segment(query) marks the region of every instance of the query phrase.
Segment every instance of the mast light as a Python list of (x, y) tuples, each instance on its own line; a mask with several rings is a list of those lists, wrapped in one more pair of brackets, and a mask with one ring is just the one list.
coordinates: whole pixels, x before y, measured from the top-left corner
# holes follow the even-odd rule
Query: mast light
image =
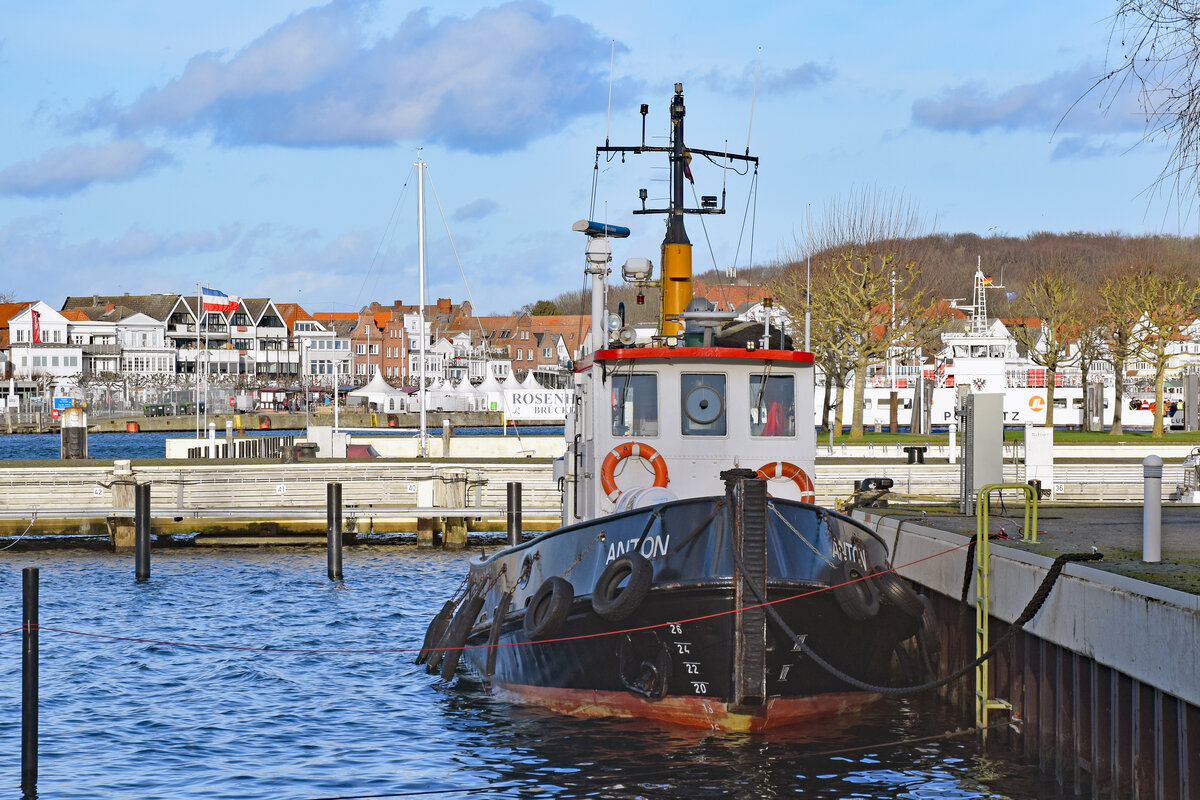
[(649, 279), (652, 273), (653, 268), (652, 263), (649, 258), (635, 257), (626, 260), (622, 266), (622, 274), (625, 281), (629, 282), (644, 281)]

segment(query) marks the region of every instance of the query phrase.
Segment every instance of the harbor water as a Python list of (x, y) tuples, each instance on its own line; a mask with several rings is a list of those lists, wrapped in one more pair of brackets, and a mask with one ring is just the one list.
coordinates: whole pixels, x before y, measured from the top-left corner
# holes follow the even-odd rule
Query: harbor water
[[(974, 735), (942, 736), (965, 725), (933, 697), (882, 700), (865, 714), (765, 735), (730, 735), (629, 720), (580, 720), (498, 702), (464, 677), (445, 686), (413, 662), (428, 620), (464, 576), (464, 555), (406, 546), (352, 548), (345, 555), (345, 583), (328, 582), (323, 550), (155, 550), (151, 580), (137, 584), (132, 557), (73, 551), (0, 554), (0, 631), (20, 628), (22, 567), (40, 567), (40, 798), (199, 798), (500, 797), (684, 798), (805, 796), (839, 798), (1032, 798), (1058, 795), (1051, 783), (1003, 752), (986, 753)], [(19, 796), (21, 633), (0, 635), (6, 713), (0, 716), (0, 752), (8, 753), (8, 796)]]
[[(166, 432), (108, 433), (91, 433), (88, 437), (88, 454), (91, 459), (108, 460), (120, 458), (132, 459), (164, 458), (167, 440), (191, 437), (193, 432), (170, 431)], [(60, 455), (60, 433), (0, 435), (0, 460), (40, 459), (58, 459)], [(467, 427), (454, 429), (454, 435), (506, 435), (501, 426), (489, 427)], [(520, 436), (563, 436), (562, 426), (541, 426), (520, 431)], [(245, 436), (259, 436), (304, 435), (304, 430), (247, 430)], [(382, 428), (371, 431), (370, 436), (414, 436), (415, 431)], [(441, 427), (428, 428), (430, 436), (441, 436)], [(224, 441), (224, 431), (218, 431), (218, 440)], [(510, 427), (507, 435), (516, 436)]]

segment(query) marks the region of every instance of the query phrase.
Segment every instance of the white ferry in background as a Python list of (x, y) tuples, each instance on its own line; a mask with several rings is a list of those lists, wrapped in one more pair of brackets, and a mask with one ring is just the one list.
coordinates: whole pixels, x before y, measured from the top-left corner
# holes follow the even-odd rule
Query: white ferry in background
[[(926, 410), (929, 428), (945, 429), (954, 419), (960, 393), (1003, 393), (1006, 426), (1043, 425), (1046, 420), (1049, 371), (1023, 356), (1016, 341), (999, 319), (987, 320), (986, 290), (995, 288), (979, 268), (974, 277), (974, 305), (960, 306), (951, 301), (952, 310), (963, 314), (964, 330), (943, 333), (943, 347), (932, 364), (916, 365), (881, 364), (868, 374), (864, 390), (863, 419), (864, 428), (887, 427), (891, 421), (892, 393), (896, 395), (896, 420), (905, 430), (914, 427), (913, 405)], [(1055, 376), (1053, 421), (1056, 426), (1081, 427), (1090, 408), (1091, 417), (1106, 429), (1112, 425), (1115, 399), (1114, 375), (1110, 365), (1098, 363), (1089, 373), (1089, 391), (1085, 392), (1078, 368), (1061, 369)], [(1151, 428), (1154, 420), (1153, 393), (1127, 391), (1123, 396), (1122, 426), (1128, 428)], [(1164, 426), (1183, 428), (1183, 388), (1168, 385), (1164, 393)], [(824, 387), (819, 383), (815, 388), (816, 425), (820, 427)], [(844, 389), (847, 402), (853, 395), (853, 383)], [(843, 427), (851, 423), (850, 411), (843, 413)]]

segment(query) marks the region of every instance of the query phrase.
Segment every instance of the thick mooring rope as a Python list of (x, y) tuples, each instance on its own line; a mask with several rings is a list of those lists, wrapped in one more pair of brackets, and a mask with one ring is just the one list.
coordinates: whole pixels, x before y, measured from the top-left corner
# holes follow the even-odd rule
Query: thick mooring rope
[(795, 645), (800, 651), (825, 671), (846, 683), (861, 690), (890, 695), (912, 694), (941, 687), (963, 676), (992, 657), (1007, 640), (1033, 618), (1044, 604), (1063, 569), (1067, 563), (1100, 560), (1103, 556), (1099, 553), (1071, 553), (1058, 556), (1020, 616), (1010, 625), (1008, 629), (988, 650), (973, 661), (944, 677), (924, 684), (902, 687), (888, 687), (871, 684), (847, 674), (825, 660), (812, 650), (803, 637), (796, 634), (785, 621), (772, 604), (767, 604), (765, 594), (755, 582), (749, 578), (739, 553), (733, 547), (733, 555), (742, 574), (747, 577), (747, 583), (758, 601), (766, 610), (769, 617)]

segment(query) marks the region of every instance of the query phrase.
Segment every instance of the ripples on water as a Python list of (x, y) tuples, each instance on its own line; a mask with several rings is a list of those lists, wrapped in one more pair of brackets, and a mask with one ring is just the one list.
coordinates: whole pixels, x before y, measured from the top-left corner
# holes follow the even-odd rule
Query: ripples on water
[[(155, 643), (118, 641), (45, 631), (41, 632), (40, 765), (39, 798), (270, 798), (282, 800), (355, 796), (672, 798), (809, 796), (835, 798), (1026, 798), (1058, 795), (1056, 789), (1010, 759), (985, 758), (973, 737), (822, 756), (828, 751), (932, 735), (958, 727), (960, 722), (933, 701), (888, 700), (852, 720), (760, 736), (717, 734), (630, 720), (576, 720), (495, 702), (464, 680), (449, 688), (438, 683), (407, 653), (291, 653), (202, 649)], [(155, 552), (152, 581), (137, 585), (131, 557), (72, 552), (8, 555), (0, 564), (0, 631), (21, 625), (21, 567), (41, 567), (41, 626), (162, 641), (272, 648), (361, 650), (419, 647), (428, 619), (464, 574), (464, 556), (406, 547), (348, 549), (343, 586), (326, 581), (323, 550)], [(0, 655), (11, 666), (1, 678), (7, 713), (0, 715), (0, 751), (9, 754), (8, 785), (17, 797), (20, 754), (20, 633), (0, 637)]]

